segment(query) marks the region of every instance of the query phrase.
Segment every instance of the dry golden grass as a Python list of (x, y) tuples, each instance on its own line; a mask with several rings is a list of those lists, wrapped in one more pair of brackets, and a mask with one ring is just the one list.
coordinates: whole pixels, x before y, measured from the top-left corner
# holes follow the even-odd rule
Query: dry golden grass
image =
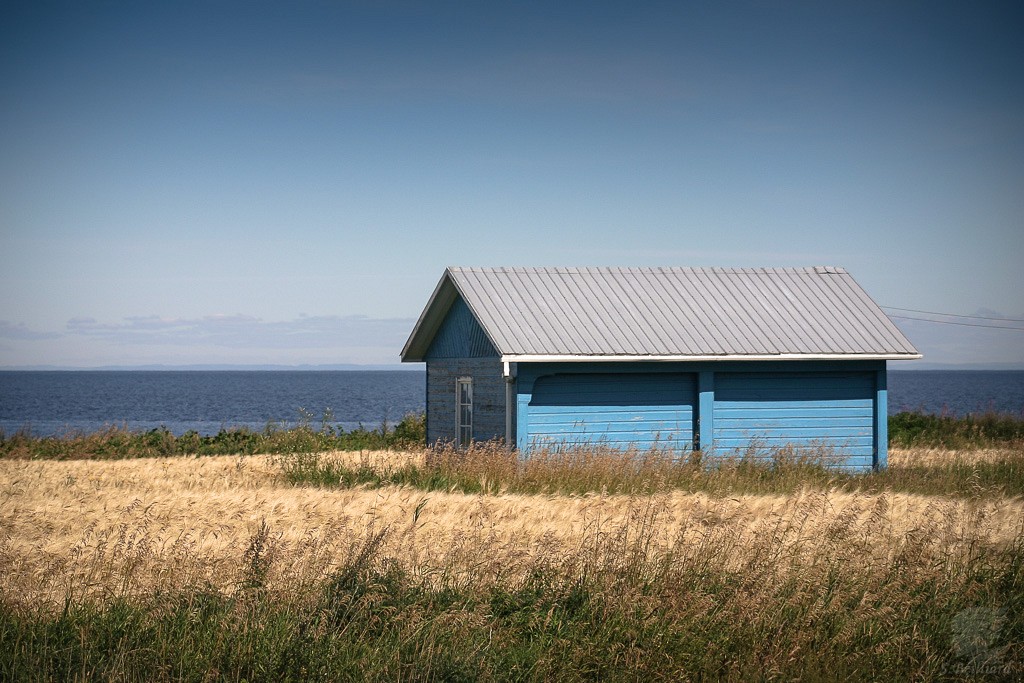
[[(841, 544), (853, 563), (887, 564), (915, 534), (942, 553), (966, 552), (969, 543), (1005, 543), (1018, 534), (1024, 509), (1021, 498), (952, 499), (891, 493), (874, 494), (805, 490), (791, 496), (742, 496), (722, 498), (676, 492), (648, 496), (470, 495), (395, 487), (328, 490), (287, 486), (272, 456), (224, 457), (97, 461), (0, 460), (0, 589), (10, 602), (61, 604), (69, 596), (130, 594), (151, 589), (206, 584), (227, 588), (244, 581), (242, 560), (251, 539), (264, 522), (268, 525), (269, 586), (316, 582), (328, 574), (361, 543), (387, 528), (383, 551), (415, 576), (478, 583), (514, 575), (548, 557), (590, 556), (597, 563), (619, 562), (618, 552), (637, 552), (636, 538), (644, 538), (643, 552), (708, 553), (720, 568), (742, 568), (758, 547), (770, 548), (780, 572), (789, 560)], [(422, 460), (423, 452), (333, 454), (349, 463), (388, 468)], [(899, 452), (893, 459), (925, 457), (919, 453)], [(968, 457), (927, 453), (927, 458)]]
[(1018, 457), (1021, 450), (1008, 447), (992, 448), (965, 450), (954, 450), (934, 448), (893, 448), (889, 450), (888, 461), (890, 467), (898, 468), (902, 467), (917, 466), (929, 467), (934, 466), (942, 466), (961, 463), (988, 463), (995, 462), (1009, 456)]
[(331, 459), (339, 463), (351, 467), (367, 466), (379, 470), (387, 470), (392, 471), (410, 465), (422, 466), (426, 460), (428, 451), (421, 449), (404, 451), (388, 450), (360, 451), (342, 450), (323, 453), (322, 457)]

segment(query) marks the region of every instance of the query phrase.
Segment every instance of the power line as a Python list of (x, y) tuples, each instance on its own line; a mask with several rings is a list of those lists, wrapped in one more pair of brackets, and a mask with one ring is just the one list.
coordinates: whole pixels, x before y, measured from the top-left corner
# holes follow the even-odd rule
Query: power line
[(889, 314), (888, 317), (906, 320), (911, 320), (927, 322), (939, 324), (953, 325), (974, 327), (1007, 330), (1017, 330), (1024, 331), (1024, 327), (1014, 327), (964, 322), (941, 320), (908, 316), (894, 315)]
[(960, 318), (987, 320), (1005, 322), (1015, 322), (1024, 323), (1024, 319), (1016, 319), (965, 315), (910, 309), (886, 306), (880, 306), (884, 309), (932, 315), (936, 315)]

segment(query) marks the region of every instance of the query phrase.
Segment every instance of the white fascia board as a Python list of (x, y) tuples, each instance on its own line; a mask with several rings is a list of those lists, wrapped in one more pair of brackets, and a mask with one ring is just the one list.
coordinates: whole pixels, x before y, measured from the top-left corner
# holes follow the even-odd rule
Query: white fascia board
[(501, 357), (503, 363), (517, 362), (528, 363), (553, 362), (699, 362), (732, 361), (825, 360), (913, 360), (922, 358), (922, 354), (782, 354), (760, 355), (527, 355), (508, 354)]

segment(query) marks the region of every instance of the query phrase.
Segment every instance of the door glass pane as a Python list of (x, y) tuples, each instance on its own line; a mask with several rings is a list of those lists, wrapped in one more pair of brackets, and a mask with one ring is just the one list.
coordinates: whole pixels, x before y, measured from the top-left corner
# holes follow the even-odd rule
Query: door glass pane
[(472, 440), (472, 380), (468, 378), (464, 379), (459, 378), (456, 385), (456, 392), (457, 436), (458, 442), (461, 447), (469, 446)]

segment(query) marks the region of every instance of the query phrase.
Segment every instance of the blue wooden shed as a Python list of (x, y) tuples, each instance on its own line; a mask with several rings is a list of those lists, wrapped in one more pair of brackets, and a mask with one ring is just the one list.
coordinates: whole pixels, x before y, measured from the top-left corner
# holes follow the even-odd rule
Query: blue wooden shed
[(446, 269), (401, 352), (402, 362), (426, 362), (427, 443), (451, 442), (464, 447), (473, 441), (500, 439), (525, 455), (537, 447), (597, 444), (614, 448), (658, 448), (682, 453), (697, 449), (711, 455), (767, 454), (784, 447), (834, 455), (837, 466), (861, 470), (887, 466), (886, 361), (921, 358), (916, 349), (844, 269), (835, 267), (770, 268), (451, 268)]

